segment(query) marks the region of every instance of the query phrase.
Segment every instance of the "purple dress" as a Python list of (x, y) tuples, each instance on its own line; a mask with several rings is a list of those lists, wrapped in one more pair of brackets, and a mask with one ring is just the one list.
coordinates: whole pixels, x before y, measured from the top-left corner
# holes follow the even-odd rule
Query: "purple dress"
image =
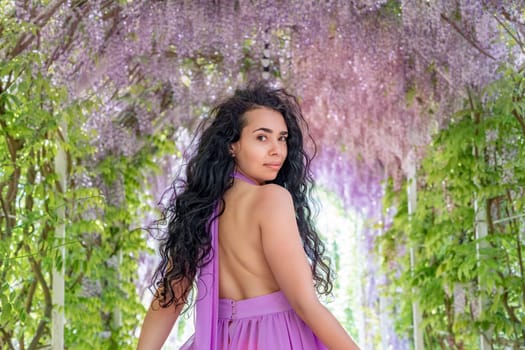
[(201, 269), (197, 285), (198, 289), (196, 305), (196, 315), (195, 334), (179, 349), (184, 350), (314, 350), (327, 349), (317, 338), (310, 329), (295, 312), (282, 292), (276, 292), (265, 295), (237, 301), (218, 298), (218, 221), (216, 208), (213, 213), (212, 217), (216, 218), (211, 224), (212, 246), (213, 259)]
[(283, 293), (279, 291), (274, 293), (238, 301), (219, 299), (217, 347), (212, 349), (226, 349), (269, 350), (299, 350), (303, 349), (308, 350), (327, 349), (317, 338), (310, 329), (294, 311)]

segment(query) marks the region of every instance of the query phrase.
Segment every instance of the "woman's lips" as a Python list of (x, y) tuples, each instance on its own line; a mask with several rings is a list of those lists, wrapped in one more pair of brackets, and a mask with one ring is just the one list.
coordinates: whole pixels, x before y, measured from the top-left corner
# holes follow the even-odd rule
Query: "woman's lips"
[(265, 166), (270, 168), (274, 170), (279, 170), (281, 168), (282, 164), (280, 163), (267, 163), (263, 165), (265, 165)]

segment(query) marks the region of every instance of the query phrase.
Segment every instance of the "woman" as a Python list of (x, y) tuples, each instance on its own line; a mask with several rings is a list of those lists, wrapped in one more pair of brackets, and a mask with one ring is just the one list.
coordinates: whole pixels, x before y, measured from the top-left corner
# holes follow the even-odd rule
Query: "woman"
[(306, 125), (296, 99), (282, 90), (270, 88), (262, 84), (256, 84), (238, 92), (211, 111), (212, 121), (203, 131), (196, 153), (188, 163), (185, 180), (181, 193), (173, 195), (164, 214), (168, 222), (166, 236), (160, 249), (162, 260), (155, 274), (157, 291), (145, 318), (138, 344), (138, 350), (160, 349), (188, 298), (193, 284), (197, 280), (196, 319), (195, 334), (181, 349), (247, 349), (251, 350), (308, 349), (359, 349), (335, 318), (318, 300), (316, 292), (330, 293), (332, 286), (330, 269), (323, 259), (324, 247), (312, 225), (308, 197), (312, 182), (309, 168), (310, 158), (304, 153), (301, 127)]

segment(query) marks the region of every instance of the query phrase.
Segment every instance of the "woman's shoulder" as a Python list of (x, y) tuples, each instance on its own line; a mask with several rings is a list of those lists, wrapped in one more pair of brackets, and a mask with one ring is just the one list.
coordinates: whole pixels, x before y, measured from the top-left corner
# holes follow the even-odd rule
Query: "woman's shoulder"
[(280, 210), (286, 207), (293, 207), (293, 200), (290, 192), (285, 188), (279, 185), (275, 184), (265, 184), (267, 185), (260, 186), (256, 192), (254, 198), (254, 202), (258, 210), (271, 211)]

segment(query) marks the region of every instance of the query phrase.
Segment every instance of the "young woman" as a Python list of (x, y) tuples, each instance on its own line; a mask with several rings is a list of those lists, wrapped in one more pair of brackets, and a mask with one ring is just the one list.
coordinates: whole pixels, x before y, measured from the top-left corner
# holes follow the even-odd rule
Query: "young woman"
[(211, 111), (212, 123), (203, 130), (196, 153), (188, 164), (182, 190), (173, 195), (164, 213), (168, 223), (166, 235), (160, 249), (162, 260), (156, 271), (156, 293), (144, 321), (138, 344), (138, 350), (160, 349), (183, 307), (188, 304), (193, 283), (197, 281), (196, 316), (195, 334), (181, 349), (226, 350), (335, 349), (356, 350), (357, 346), (330, 312), (319, 302), (316, 292), (330, 293), (332, 286), (330, 268), (323, 259), (324, 247), (312, 225), (308, 198), (312, 183), (309, 167), (310, 159), (304, 151), (302, 130), (306, 125), (296, 99), (283, 90), (271, 88), (259, 83), (238, 92)]

